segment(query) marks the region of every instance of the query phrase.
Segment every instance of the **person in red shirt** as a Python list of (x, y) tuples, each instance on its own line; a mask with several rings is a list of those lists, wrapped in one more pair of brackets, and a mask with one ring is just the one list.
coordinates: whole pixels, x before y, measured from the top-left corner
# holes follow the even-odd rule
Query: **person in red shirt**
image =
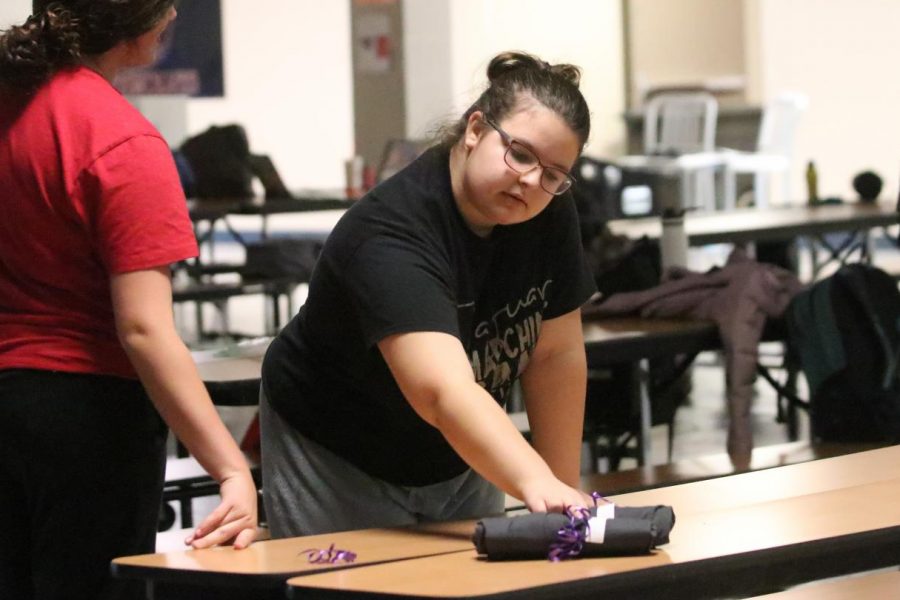
[(68, 0), (34, 2), (34, 15), (0, 35), (0, 443), (0, 513), (5, 524), (0, 539), (0, 597), (21, 599), (142, 597), (141, 590), (109, 578), (110, 559), (153, 551), (164, 475), (166, 423), (220, 485), (222, 503), (185, 541), (198, 549), (231, 541), (237, 549), (251, 544), (256, 532), (256, 492), (246, 461), (217, 414), (187, 350), (176, 331), (172, 311), (170, 264), (197, 255), (197, 247), (171, 152), (157, 131), (110, 84), (121, 69), (152, 63), (165, 28), (176, 16), (173, 0)]

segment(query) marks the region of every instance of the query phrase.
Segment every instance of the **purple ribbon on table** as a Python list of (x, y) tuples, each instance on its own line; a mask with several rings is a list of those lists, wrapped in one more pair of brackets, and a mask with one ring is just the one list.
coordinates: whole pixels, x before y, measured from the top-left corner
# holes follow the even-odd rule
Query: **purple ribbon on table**
[[(588, 508), (580, 507), (569, 507), (563, 512), (570, 521), (557, 531), (557, 541), (551, 544), (547, 558), (552, 562), (557, 562), (578, 556), (581, 552), (590, 535), (589, 519), (593, 516)], [(604, 498), (596, 491), (591, 494), (595, 505)]]
[(346, 550), (342, 550), (336, 549), (333, 543), (326, 549), (318, 549), (312, 548), (301, 551), (300, 554), (307, 554), (308, 563), (319, 564), (334, 564), (340, 562), (352, 563), (357, 557), (356, 553)]

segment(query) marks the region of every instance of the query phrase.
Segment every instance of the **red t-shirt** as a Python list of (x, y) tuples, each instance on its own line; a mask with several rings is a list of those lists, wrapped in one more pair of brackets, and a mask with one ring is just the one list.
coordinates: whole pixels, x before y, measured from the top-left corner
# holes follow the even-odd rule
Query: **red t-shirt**
[(0, 94), (0, 369), (27, 368), (136, 377), (134, 371), (116, 335), (109, 284), (111, 275), (165, 265), (197, 255), (197, 247), (178, 175), (168, 145), (155, 128), (102, 77), (87, 68), (76, 68), (60, 71), (31, 97), (16, 103)]

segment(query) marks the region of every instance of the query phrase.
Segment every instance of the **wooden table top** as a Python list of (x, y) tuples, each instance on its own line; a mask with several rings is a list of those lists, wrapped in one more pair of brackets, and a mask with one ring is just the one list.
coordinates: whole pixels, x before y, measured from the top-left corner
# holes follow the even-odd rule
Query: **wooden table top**
[[(848, 203), (831, 205), (736, 209), (731, 211), (688, 213), (685, 220), (685, 228), (691, 245), (737, 242), (785, 240), (798, 236), (885, 226), (898, 223), (898, 215), (894, 201), (870, 204)], [(203, 201), (193, 203), (192, 216), (193, 220), (209, 220), (228, 215), (268, 215), (282, 213), (295, 213), (291, 223), (296, 223), (298, 237), (325, 240), (350, 203), (345, 204), (334, 198), (320, 198), (313, 200), (277, 200), (263, 203), (224, 201)], [(660, 239), (662, 222), (658, 216), (609, 221), (612, 232), (637, 239), (645, 235), (653, 239)]]
[(228, 215), (264, 215), (288, 213), (302, 213), (328, 211), (343, 211), (352, 206), (354, 199), (348, 198), (344, 190), (334, 189), (306, 189), (295, 191), (295, 198), (266, 198), (262, 197), (240, 198), (191, 198), (187, 200), (191, 219), (197, 221), (218, 219)]
[[(652, 319), (636, 317), (598, 318), (585, 314), (582, 330), (588, 354), (592, 365), (605, 364), (612, 361), (623, 362), (703, 349), (717, 348), (719, 344), (718, 330), (713, 322), (687, 319)], [(267, 338), (257, 342), (257, 346), (242, 355), (237, 350), (229, 356), (229, 348), (193, 353), (200, 376), (205, 381), (230, 381), (260, 378), (262, 361), (265, 349), (271, 340)]]
[(734, 475), (740, 473), (780, 467), (876, 449), (885, 445), (876, 443), (825, 443), (811, 444), (807, 440), (753, 448), (749, 464), (737, 463), (725, 452), (709, 455), (690, 457), (664, 464), (650, 465), (605, 473), (584, 474), (581, 478), (581, 489), (594, 490), (605, 495), (619, 495), (639, 490), (644, 490)]
[(689, 513), (706, 512), (726, 509), (837, 490), (887, 481), (900, 477), (900, 445), (826, 459), (679, 485), (640, 491), (614, 496), (617, 502), (627, 505), (669, 504), (676, 508), (676, 514), (680, 517)]
[(118, 577), (146, 579), (160, 582), (209, 583), (259, 586), (266, 582), (281, 584), (291, 576), (348, 567), (348, 563), (321, 564), (311, 563), (304, 551), (310, 549), (327, 549), (333, 544), (335, 549), (352, 551), (358, 556), (351, 566), (355, 568), (362, 565), (471, 550), (471, 536), (474, 530), (474, 521), (429, 524), (412, 528), (376, 529), (336, 533), (256, 542), (244, 550), (222, 547), (200, 550), (189, 550), (116, 558), (112, 564), (113, 574)]
[(582, 329), (589, 364), (593, 366), (633, 361), (683, 353), (687, 354), (720, 347), (720, 340), (717, 326), (711, 321), (686, 319), (629, 317), (599, 318), (591, 316), (589, 307), (584, 309)]
[(272, 341), (272, 337), (260, 337), (232, 345), (191, 352), (192, 356), (202, 380), (208, 382), (222, 382), (255, 379), (260, 379), (262, 361), (269, 345)]
[(262, 358), (248, 358), (232, 357), (196, 363), (201, 379), (208, 382), (221, 382), (254, 379), (259, 379), (261, 375)]
[[(543, 561), (487, 562), (471, 551), (292, 579), (293, 598), (315, 598), (327, 590), (329, 597), (340, 598), (372, 593), (388, 597), (452, 598), (456, 597), (527, 598), (650, 597), (665, 592), (666, 597), (704, 597), (704, 593), (727, 594), (768, 584), (807, 580), (900, 562), (900, 446), (836, 458), (615, 497), (623, 505), (671, 504), (678, 518), (669, 543), (649, 556), (573, 560), (562, 563)], [(710, 592), (696, 591), (700, 580)]]
[[(685, 218), (685, 229), (690, 244), (696, 246), (708, 244), (787, 240), (799, 236), (887, 226), (898, 223), (898, 214), (895, 203), (878, 203), (872, 204), (847, 203), (831, 205), (775, 207), (766, 209), (750, 208), (727, 211), (699, 213), (688, 213)], [(659, 217), (646, 217), (637, 219), (614, 220), (609, 223), (610, 229), (615, 233), (634, 239), (646, 236), (652, 239), (659, 239), (661, 232), (661, 221)]]

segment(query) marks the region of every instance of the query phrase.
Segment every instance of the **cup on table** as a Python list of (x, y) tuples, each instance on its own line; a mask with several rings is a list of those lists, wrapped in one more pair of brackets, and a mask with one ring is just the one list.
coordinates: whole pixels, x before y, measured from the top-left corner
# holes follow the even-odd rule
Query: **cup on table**
[(349, 198), (359, 198), (363, 192), (364, 159), (361, 156), (357, 155), (345, 160), (345, 169), (346, 193)]

